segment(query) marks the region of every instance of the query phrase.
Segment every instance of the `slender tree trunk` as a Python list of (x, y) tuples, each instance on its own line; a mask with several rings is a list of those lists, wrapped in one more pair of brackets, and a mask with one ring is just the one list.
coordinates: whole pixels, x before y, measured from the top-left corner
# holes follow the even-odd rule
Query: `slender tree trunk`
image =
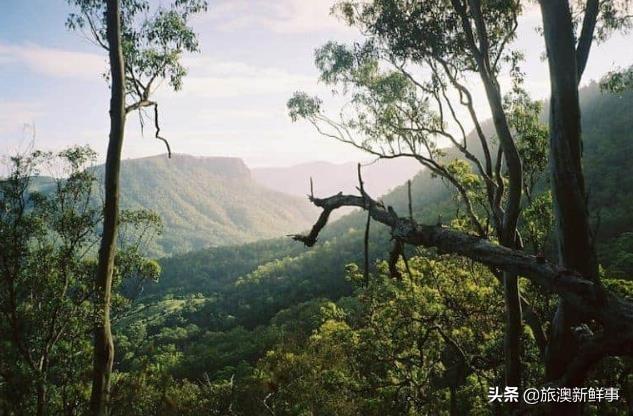
[[(480, 0), (464, 1), (451, 0), (451, 3), (461, 19), (463, 29), (466, 34), (466, 41), (469, 45), (474, 58), (477, 63), (478, 69), (486, 94), (491, 111), (495, 129), (505, 156), (509, 179), (507, 201), (501, 224), (496, 228), (501, 244), (509, 248), (516, 248), (516, 228), (521, 209), (522, 185), (523, 184), (521, 159), (513, 139), (505, 113), (498, 81), (491, 69), (489, 58), (490, 49), (485, 24), (481, 10), (481, 4)], [(520, 359), (522, 323), (520, 294), (518, 288), (518, 276), (504, 272), (503, 277), (505, 304), (506, 324), (504, 342), (505, 364), (505, 380), (506, 386), (521, 387), (521, 364)], [(507, 403), (510, 409), (516, 407), (516, 403)], [(475, 45), (475, 36), (478, 40), (479, 45)], [(473, 33), (473, 22), (475, 29)]]
[(37, 388), (37, 402), (36, 415), (41, 416), (45, 414), (47, 398), (47, 393), (46, 384), (45, 380), (39, 380)]
[[(566, 268), (580, 273), (584, 276), (598, 282), (598, 265), (592, 241), (586, 202), (585, 186), (581, 163), (582, 154), (580, 112), (578, 93), (578, 72), (576, 60), (575, 41), (569, 4), (567, 0), (540, 0), (551, 82), (550, 119), (550, 159), (559, 262)], [(580, 323), (582, 318), (582, 312), (571, 307), (568, 303), (561, 301), (554, 317), (546, 357), (546, 377), (550, 380), (558, 379), (563, 375), (578, 348), (577, 341), (572, 332), (572, 327)], [(565, 407), (556, 414), (578, 414), (579, 407)]]
[(110, 316), (111, 289), (114, 264), (119, 205), (119, 180), (121, 153), (124, 136), (125, 116), (125, 100), (124, 65), (121, 41), (120, 12), (120, 0), (107, 0), (106, 18), (107, 22), (107, 36), (111, 74), (110, 127), (109, 141), (105, 169), (105, 194), (104, 221), (96, 279), (96, 293), (97, 297), (94, 348), (94, 361), (91, 403), (91, 414), (98, 416), (104, 416), (108, 413), (107, 408), (109, 396), (111, 374), (114, 355), (114, 347), (111, 329)]
[(458, 416), (457, 397), (456, 387), (452, 386), (451, 385), (449, 390), (450, 396), (450, 404), (449, 415), (452, 416)]
[[(501, 242), (505, 247), (516, 248), (516, 239), (518, 218), (520, 213), (520, 205), (522, 194), (522, 168), (520, 156), (514, 143), (504, 111), (500, 93), (495, 81), (491, 78), (486, 70), (480, 71), (481, 77), (486, 90), (487, 97), (493, 117), (494, 126), (504, 152), (509, 178), (508, 200), (506, 207), (501, 230), (497, 230)], [(506, 323), (504, 342), (505, 368), (505, 386), (521, 387), (521, 348), (522, 316), (520, 296), (518, 284), (518, 276), (504, 271), (503, 278), (505, 303)], [(513, 407), (512, 402), (508, 406)]]
[(517, 276), (511, 273), (503, 272), (506, 319), (506, 325), (504, 337), (505, 377), (505, 382), (506, 386), (517, 387), (521, 388), (521, 359), (520, 355), (521, 349), (522, 319), (522, 314)]

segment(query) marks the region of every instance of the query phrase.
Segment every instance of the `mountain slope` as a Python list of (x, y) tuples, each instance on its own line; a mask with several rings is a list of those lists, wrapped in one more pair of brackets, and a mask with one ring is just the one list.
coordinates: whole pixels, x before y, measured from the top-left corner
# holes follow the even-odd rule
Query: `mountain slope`
[[(124, 208), (146, 208), (156, 211), (163, 219), (164, 231), (151, 248), (154, 255), (180, 253), (211, 246), (243, 243), (259, 239), (275, 237), (307, 228), (313, 219), (316, 211), (305, 198), (299, 198), (268, 189), (253, 181), (249, 170), (240, 158), (196, 157), (176, 154), (170, 159), (165, 155), (123, 161), (121, 173), (121, 203)], [(102, 172), (103, 167), (99, 167), (96, 172)]]

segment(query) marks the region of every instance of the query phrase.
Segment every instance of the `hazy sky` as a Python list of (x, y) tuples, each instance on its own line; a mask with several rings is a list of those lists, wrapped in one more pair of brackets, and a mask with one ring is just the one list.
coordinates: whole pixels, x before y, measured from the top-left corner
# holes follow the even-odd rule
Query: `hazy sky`
[[(161, 106), (163, 134), (168, 137), (175, 152), (199, 155), (241, 157), (251, 166), (289, 165), (310, 160), (346, 161), (357, 160), (363, 157), (347, 147), (320, 136), (304, 123), (291, 123), (284, 104), (294, 91), (302, 90), (327, 96), (327, 89), (319, 85), (313, 63), (313, 50), (328, 40), (351, 41), (358, 35), (328, 14), (334, 0), (210, 0), (209, 12), (193, 21), (200, 36), (202, 54), (186, 57), (185, 62), (190, 71), (181, 92), (174, 94), (163, 88), (157, 97)], [(58, 149), (71, 144), (89, 144), (102, 154), (105, 150), (108, 128), (107, 108), (108, 88), (101, 76), (107, 66), (106, 55), (78, 33), (66, 31), (64, 23), (70, 9), (64, 0), (0, 0), (0, 154), (6, 154), (25, 145), (30, 134), (23, 129), (26, 123), (36, 125), (36, 148)], [(544, 98), (549, 94), (547, 64), (541, 60), (543, 41), (534, 29), (540, 17), (534, 7), (522, 18), (517, 45), (528, 57), (523, 67), (528, 74), (528, 88), (535, 97)], [(631, 64), (631, 36), (617, 36), (593, 49), (584, 80), (596, 79), (612, 68)], [(163, 143), (153, 140), (151, 130), (143, 137), (133, 114), (128, 125), (124, 154), (125, 158), (164, 153)], [(483, 101), (478, 101), (481, 115), (487, 114)]]

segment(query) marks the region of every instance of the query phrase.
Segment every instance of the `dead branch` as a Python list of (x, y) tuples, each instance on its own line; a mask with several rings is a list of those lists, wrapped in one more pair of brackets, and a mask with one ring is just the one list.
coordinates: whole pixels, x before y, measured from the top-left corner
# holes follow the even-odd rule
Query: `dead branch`
[[(603, 325), (603, 333), (601, 337), (610, 336), (617, 340), (616, 345), (609, 344), (609, 348), (601, 348), (598, 354), (619, 355), (633, 354), (633, 304), (607, 291), (599, 284), (593, 282), (576, 273), (520, 251), (504, 247), (490, 240), (458, 231), (439, 225), (427, 225), (419, 224), (413, 220), (399, 217), (391, 207), (385, 207), (365, 194), (364, 196), (346, 195), (340, 193), (327, 198), (310, 198), (313, 204), (324, 210), (308, 235), (295, 235), (291, 237), (311, 248), (316, 242), (319, 232), (324, 228), (332, 211), (345, 206), (358, 207), (367, 210), (372, 219), (389, 227), (393, 238), (401, 243), (438, 249), (438, 253), (460, 255), (481, 263), (527, 278), (545, 290), (554, 293), (584, 312), (587, 319), (594, 319)], [(580, 362), (573, 368), (583, 368), (585, 361), (595, 361), (596, 352), (579, 357)]]
[(171, 158), (172, 152), (171, 154), (171, 149), (168, 141), (160, 135), (159, 117), (158, 114), (158, 103), (154, 103), (154, 112), (155, 134), (155, 138), (159, 140), (163, 141), (166, 146), (168, 154), (168, 158)]

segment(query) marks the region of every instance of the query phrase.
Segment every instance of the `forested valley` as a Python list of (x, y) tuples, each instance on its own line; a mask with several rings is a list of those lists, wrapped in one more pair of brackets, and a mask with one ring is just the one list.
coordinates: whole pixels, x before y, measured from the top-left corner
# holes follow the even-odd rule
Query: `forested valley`
[[(323, 140), (341, 142), (366, 154), (343, 181), (338, 171), (322, 183), (309, 177), (336, 165), (321, 162), (309, 176), (306, 168), (251, 169), (240, 157), (202, 157), (178, 152), (176, 137), (164, 138), (159, 122), (170, 114), (159, 109), (155, 82), (177, 92), (187, 80), (182, 55), (199, 52), (195, 17), (212, 12), (204, 0), (176, 0), (168, 7), (144, 0), (69, 1), (68, 30), (89, 36), (108, 58), (109, 129), (108, 150), (103, 158), (88, 146), (71, 144), (58, 151), (32, 149), (6, 156), (0, 183), (0, 415), (288, 415), (633, 415), (633, 178), (629, 170), (633, 149), (633, 70), (626, 66), (580, 84), (592, 45), (630, 27), (631, 11), (628, 1), (445, 1), (435, 2), (394, 0), (340, 1), (331, 8), (341, 23), (361, 30), (362, 40), (348, 44), (331, 41), (314, 51), (319, 80), (347, 103), (333, 112), (324, 99), (300, 91), (286, 98), (291, 121), (311, 125)], [(535, 100), (527, 92), (521, 52), (513, 48), (519, 19), (528, 7), (542, 13), (543, 67), (549, 67), (551, 99)], [(167, 146), (163, 155), (131, 159), (121, 157), (126, 122), (138, 113), (142, 128)], [(526, 403), (521, 393), (529, 388), (569, 391), (569, 399)], [(369, 160), (407, 161), (390, 181)], [(571, 399), (585, 389), (617, 389), (619, 397)], [(481, 117), (475, 100), (483, 100), (492, 117)], [(289, 190), (304, 182), (306, 198)], [(518, 389), (518, 400), (506, 400), (513, 387)], [(380, 186), (380, 194), (372, 194), (372, 177)]]

